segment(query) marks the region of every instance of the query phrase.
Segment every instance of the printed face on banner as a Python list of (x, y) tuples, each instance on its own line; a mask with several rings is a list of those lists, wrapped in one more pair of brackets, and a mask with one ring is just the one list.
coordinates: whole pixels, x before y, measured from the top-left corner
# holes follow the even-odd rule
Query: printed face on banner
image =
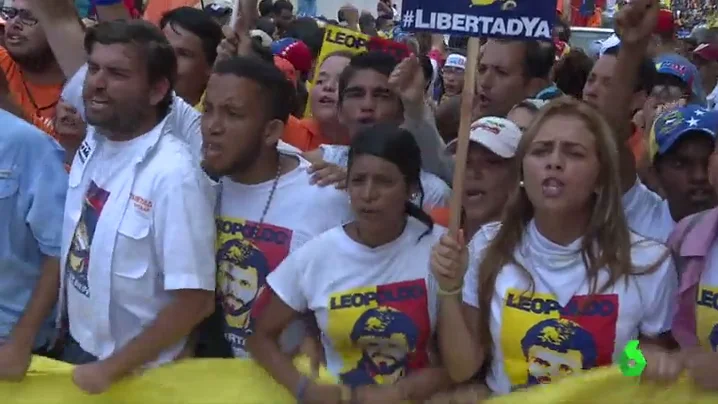
[(501, 345), (503, 349), (505, 369), (512, 386), (516, 387), (554, 382), (566, 376), (599, 366), (611, 364), (614, 350), (619, 303), (617, 295), (575, 296), (565, 307), (561, 307), (554, 295), (536, 293), (532, 296), (523, 290), (509, 289), (506, 294), (502, 311)]
[(327, 335), (332, 341), (343, 362), (343, 367), (340, 376), (342, 383), (352, 386), (393, 383), (413, 370), (425, 367), (429, 363), (427, 347), (431, 330), (428, 308), (427, 290), (424, 279), (357, 289), (336, 293), (330, 296), (328, 318), (328, 330)]
[(448, 1), (426, 0), (403, 0), (402, 13), (403, 11), (401, 26), (404, 31), (425, 31), (437, 33), (477, 37), (495, 37), (540, 40), (551, 40), (551, 34), (556, 15), (555, 9), (556, 5), (555, 0), (456, 0)]
[(292, 236), (291, 230), (263, 223), (255, 239), (251, 240), (258, 223), (221, 217), (216, 220), (217, 230), (217, 296), (223, 309), (225, 332), (225, 338), (229, 341), (235, 356), (245, 356), (245, 340), (250, 332), (250, 311), (266, 282), (266, 278), (289, 253)]
[(714, 352), (718, 352), (718, 287), (714, 287), (701, 284), (698, 291), (696, 305), (696, 315), (697, 335), (702, 346), (709, 348)]

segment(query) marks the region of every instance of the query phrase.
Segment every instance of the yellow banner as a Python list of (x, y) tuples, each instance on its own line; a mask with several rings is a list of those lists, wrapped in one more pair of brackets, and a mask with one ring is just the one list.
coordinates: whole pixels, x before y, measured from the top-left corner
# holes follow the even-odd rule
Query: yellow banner
[[(26, 379), (22, 383), (0, 382), (0, 403), (5, 404), (222, 404), (288, 404), (297, 402), (293, 395), (278, 384), (260, 367), (251, 360), (227, 359), (188, 360), (149, 371), (138, 377), (129, 378), (118, 383), (104, 394), (92, 396), (84, 394), (72, 383), (71, 376), (72, 366), (41, 357), (35, 357)], [(548, 385), (537, 386), (530, 389), (491, 399), (483, 402), (490, 404), (513, 404), (517, 403), (548, 404), (564, 403), (571, 404), (603, 404), (607, 403), (624, 404), (674, 404), (678, 403), (709, 404), (718, 403), (718, 392), (708, 393), (699, 390), (685, 379), (673, 385), (661, 385), (639, 384), (638, 379), (622, 376), (616, 368), (601, 368)], [(320, 382), (333, 383), (333, 378), (323, 369), (320, 373)], [(309, 368), (307, 360), (296, 360), (296, 365), (307, 374)]]
[[(325, 60), (331, 55), (338, 52), (348, 52), (352, 54), (360, 53), (367, 50), (366, 45), (369, 39), (368, 35), (348, 29), (332, 25), (325, 25), (325, 31), (324, 38), (320, 52), (315, 65), (314, 74), (311, 83), (315, 82), (322, 65)], [(311, 105), (308, 101), (305, 111), (305, 117), (311, 117)], [(307, 90), (310, 90), (310, 83), (307, 83)]]
[[(231, 359), (205, 359), (189, 360), (150, 370), (140, 376), (126, 379), (118, 383), (105, 393), (100, 395), (88, 395), (79, 390), (74, 384), (71, 377), (73, 366), (42, 357), (34, 357), (26, 378), (20, 383), (0, 382), (0, 403), (5, 404), (271, 404), (297, 403), (292, 394), (278, 384), (258, 365), (251, 360)], [(334, 379), (323, 369), (320, 373), (320, 381), (333, 384)], [(300, 370), (310, 373), (307, 360), (297, 360), (296, 364)]]
[(489, 404), (514, 404), (518, 403), (547, 404), (565, 403), (570, 404), (676, 404), (705, 404), (718, 403), (718, 392), (708, 393), (699, 390), (688, 381), (684, 379), (672, 385), (662, 384), (639, 384), (639, 378), (623, 376), (617, 367), (601, 368), (586, 372), (578, 376), (567, 378), (552, 384), (542, 385), (485, 401)]

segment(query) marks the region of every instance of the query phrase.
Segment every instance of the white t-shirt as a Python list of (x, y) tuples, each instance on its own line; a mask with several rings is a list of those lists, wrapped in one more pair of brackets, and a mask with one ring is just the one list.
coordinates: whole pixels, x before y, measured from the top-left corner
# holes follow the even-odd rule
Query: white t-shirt
[[(166, 118), (148, 133), (123, 144), (108, 141), (91, 126), (73, 161), (65, 206), (62, 242), (60, 307), (67, 305), (70, 333), (84, 350), (102, 359), (110, 356), (140, 334), (175, 297), (174, 291), (187, 289), (215, 291), (215, 228), (214, 217), (215, 193), (198, 165), (193, 162), (187, 145), (172, 134), (173, 128)], [(174, 360), (186, 344), (184, 339), (163, 352), (150, 365), (157, 365)]]
[[(619, 358), (627, 343), (640, 335), (656, 336), (670, 329), (677, 278), (672, 260), (666, 259), (653, 273), (620, 280), (613, 286), (601, 294), (590, 296), (585, 267), (578, 251), (580, 239), (568, 246), (556, 245), (541, 235), (532, 220), (515, 254), (515, 258), (530, 274), (535, 283), (535, 293), (531, 294), (530, 283), (524, 272), (514, 265), (504, 266), (496, 280), (495, 292), (492, 298), (490, 328), (494, 345), (493, 359), (487, 381), (488, 387), (497, 394), (505, 394), (517, 388), (535, 384), (548, 383), (582, 370), (611, 364)], [(481, 229), (471, 241), (471, 256), (463, 293), (464, 302), (474, 307), (479, 307), (478, 286), (478, 265), (496, 229)], [(640, 271), (658, 262), (668, 252), (665, 246), (632, 233), (632, 261)], [(609, 278), (605, 270), (599, 274), (599, 289)]]
[(623, 195), (622, 200), (624, 211), (629, 228), (634, 232), (647, 238), (656, 240), (665, 243), (674, 229), (676, 224), (669, 210), (668, 202), (646, 187), (644, 184), (637, 180), (636, 184), (627, 192)]
[[(448, 206), (451, 195), (451, 189), (442, 179), (435, 175), (422, 170), (420, 174), (420, 180), (424, 193), (423, 208), (429, 211), (436, 208)], [(323, 155), (324, 161), (344, 167), (348, 166), (348, 159), (349, 147), (342, 145), (320, 145)], [(413, 202), (418, 206), (421, 202), (416, 198)]]
[[(290, 253), (325, 231), (350, 221), (353, 217), (347, 194), (332, 187), (321, 187), (310, 185), (309, 162), (300, 158), (300, 165), (292, 171), (280, 177), (262, 225), (257, 229), (270, 195), (274, 180), (254, 185), (247, 185), (235, 182), (225, 177), (221, 179), (221, 192), (217, 225), (217, 292), (223, 308), (225, 336), (236, 357), (248, 357), (244, 341), (250, 331), (250, 311), (252, 307), (261, 308), (253, 305), (265, 285), (266, 278)], [(286, 352), (292, 352), (301, 342), (305, 331), (300, 320), (284, 332), (281, 345)]]
[(697, 335), (701, 345), (714, 351), (718, 351), (718, 243), (714, 242), (707, 260), (705, 269), (701, 277), (696, 302), (696, 317)]
[(268, 277), (267, 282), (279, 298), (297, 312), (312, 311), (321, 331), (329, 371), (344, 383), (353, 386), (372, 384), (391, 384), (401, 377), (429, 365), (429, 346), (434, 333), (437, 313), (436, 282), (430, 272), (429, 263), (431, 249), (445, 231), (437, 225), (428, 235), (422, 236), (427, 230), (426, 226), (414, 218), (409, 218), (404, 231), (397, 240), (373, 249), (356, 242), (347, 235), (343, 227), (337, 227), (314, 239), (290, 256)]

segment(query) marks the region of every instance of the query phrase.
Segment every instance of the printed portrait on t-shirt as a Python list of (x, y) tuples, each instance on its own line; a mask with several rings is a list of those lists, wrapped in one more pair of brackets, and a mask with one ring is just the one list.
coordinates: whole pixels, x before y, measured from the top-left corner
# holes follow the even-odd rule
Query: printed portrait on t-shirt
[(563, 308), (552, 294), (531, 293), (522, 290), (509, 289), (506, 293), (502, 310), (501, 346), (503, 351), (505, 371), (513, 388), (529, 385), (552, 383), (564, 377), (599, 366), (610, 365), (615, 347), (616, 331), (619, 304), (617, 295), (575, 295)]
[(718, 287), (713, 287), (701, 284), (696, 298), (696, 325), (697, 335), (701, 345), (714, 351), (718, 351)]
[(522, 349), (528, 365), (528, 384), (546, 384), (584, 369), (589, 369), (595, 366), (597, 357), (596, 344), (593, 336), (578, 324), (568, 319), (548, 319), (542, 321), (530, 328), (521, 341)]
[(110, 193), (107, 191), (98, 187), (94, 181), (90, 183), (85, 197), (81, 215), (73, 236), (69, 250), (67, 266), (67, 278), (69, 283), (79, 292), (89, 298), (90, 292), (88, 279), (88, 275), (90, 256), (90, 249), (98, 220)]
[(245, 340), (250, 332), (250, 312), (266, 282), (266, 278), (289, 253), (292, 235), (291, 230), (263, 223), (257, 232), (257, 223), (219, 217), (216, 222), (217, 226), (217, 297), (223, 311), (225, 337), (230, 344), (236, 357), (246, 357)]
[(328, 318), (327, 337), (331, 339), (335, 348), (341, 357), (342, 363), (340, 378), (343, 384), (354, 386), (377, 384), (391, 384), (410, 373), (414, 369), (424, 368), (428, 363), (428, 339), (431, 332), (426, 285), (423, 279), (351, 290), (330, 295)]

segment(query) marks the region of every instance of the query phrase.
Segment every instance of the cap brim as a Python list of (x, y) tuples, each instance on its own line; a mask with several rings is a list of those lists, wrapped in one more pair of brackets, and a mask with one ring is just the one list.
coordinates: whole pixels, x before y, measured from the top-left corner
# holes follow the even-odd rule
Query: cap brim
[(669, 139), (664, 142), (658, 149), (658, 155), (663, 155), (667, 153), (676, 143), (687, 135), (702, 134), (710, 137), (715, 140), (716, 134), (712, 131), (706, 128), (687, 128), (681, 131), (674, 135)]
[[(495, 135), (487, 136), (481, 136), (481, 134), (471, 136), (470, 141), (483, 147), (500, 157), (505, 159), (509, 159), (515, 157), (515, 152), (508, 151), (503, 145), (498, 142), (494, 141)], [(457, 145), (459, 139), (454, 139), (446, 145), (446, 151), (451, 151), (451, 149)]]

